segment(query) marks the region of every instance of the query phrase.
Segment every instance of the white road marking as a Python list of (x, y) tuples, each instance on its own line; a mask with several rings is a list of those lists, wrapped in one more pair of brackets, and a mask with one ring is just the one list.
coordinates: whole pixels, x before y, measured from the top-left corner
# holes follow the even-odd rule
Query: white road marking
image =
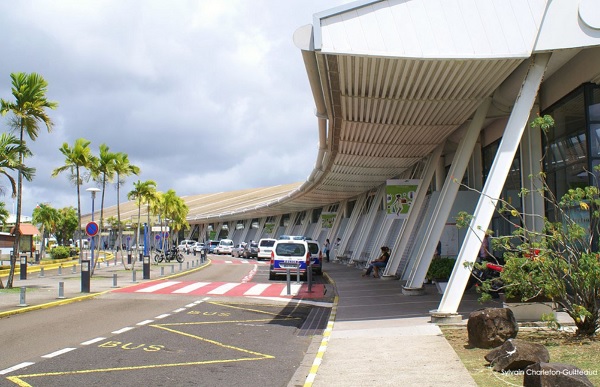
[(146, 325), (153, 322), (155, 320), (146, 320), (142, 321), (136, 324), (137, 325), (139, 326)]
[(240, 283), (227, 283), (223, 285), (222, 285), (207, 293), (208, 294), (224, 294), (227, 292), (240, 285)]
[(65, 348), (60, 350), (59, 350), (49, 354), (41, 356), (43, 358), (52, 358), (58, 356), (76, 349), (77, 348)]
[(185, 286), (172, 292), (173, 293), (177, 293), (186, 294), (205, 286), (209, 284), (211, 284), (207, 282), (197, 282)]
[[(291, 290), (290, 288), (291, 294), (292, 295), (296, 295), (300, 289), (302, 285), (300, 284), (291, 284)], [(287, 292), (287, 284), (283, 289), (280, 294), (281, 296), (285, 296), (288, 295)]]
[(136, 292), (144, 292), (149, 293), (166, 288), (167, 287), (180, 283), (180, 281), (165, 281), (152, 286), (147, 287), (142, 289), (136, 290)]
[(21, 369), (31, 365), (36, 364), (32, 362), (24, 362), (22, 363), (21, 363), (12, 367), (0, 371), (0, 375), (2, 375)]
[(118, 334), (129, 331), (130, 330), (134, 329), (134, 327), (126, 327), (112, 332), (110, 333), (117, 334)]
[(80, 344), (83, 345), (88, 345), (107, 339), (104, 337), (100, 337), (86, 341)]
[(272, 285), (270, 284), (257, 284), (244, 293), (245, 296), (249, 296), (260, 295), (265, 290)]

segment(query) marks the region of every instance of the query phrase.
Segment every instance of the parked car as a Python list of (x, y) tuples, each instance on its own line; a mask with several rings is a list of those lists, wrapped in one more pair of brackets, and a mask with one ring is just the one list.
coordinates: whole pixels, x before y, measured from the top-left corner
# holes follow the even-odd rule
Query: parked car
[(201, 242), (197, 242), (192, 245), (192, 250), (196, 253), (202, 253), (205, 247), (205, 244)]
[(215, 253), (215, 248), (219, 245), (219, 241), (213, 240), (212, 240), (208, 242), (208, 253), (213, 254)]
[(300, 271), (300, 275), (302, 279), (306, 279), (306, 273), (312, 258), (312, 256), (309, 245), (309, 241), (292, 239), (277, 240), (272, 249), (270, 263), (269, 279), (272, 280), (277, 279), (277, 276), (282, 275), (286, 275), (288, 268), (294, 274)]
[(267, 260), (271, 259), (271, 253), (273, 249), (274, 245), (277, 240), (272, 238), (261, 238), (258, 243), (258, 247), (257, 260), (261, 260), (262, 259)]
[(253, 241), (247, 243), (244, 249), (243, 254), (244, 258), (248, 259), (251, 258), (257, 258), (258, 256), (259, 247), (257, 242)]
[(193, 244), (194, 244), (197, 242), (193, 240), (182, 240), (179, 245), (178, 248), (178, 250), (186, 253), (191, 253)]
[(246, 243), (242, 243), (234, 246), (231, 253), (232, 257), (238, 257), (238, 258), (243, 256), (243, 253)]
[(229, 239), (224, 239), (220, 240), (218, 245), (215, 247), (214, 252), (219, 255), (224, 254), (231, 254), (234, 247), (234, 243), (233, 240)]

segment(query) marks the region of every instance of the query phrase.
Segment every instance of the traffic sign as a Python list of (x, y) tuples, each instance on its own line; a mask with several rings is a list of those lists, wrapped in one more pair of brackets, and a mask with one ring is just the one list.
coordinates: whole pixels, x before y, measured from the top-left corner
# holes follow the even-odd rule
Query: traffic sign
[(85, 228), (86, 234), (91, 237), (93, 237), (97, 235), (99, 230), (99, 226), (97, 222), (92, 221), (88, 223)]

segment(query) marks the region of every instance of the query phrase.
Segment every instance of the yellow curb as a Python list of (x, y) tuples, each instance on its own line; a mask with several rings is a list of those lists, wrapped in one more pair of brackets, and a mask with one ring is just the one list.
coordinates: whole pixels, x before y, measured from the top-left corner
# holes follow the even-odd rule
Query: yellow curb
[(2, 318), (35, 310), (43, 309), (63, 305), (96, 297), (105, 293), (112, 291), (112, 290), (106, 290), (101, 292), (93, 293), (86, 295), (70, 298), (60, 300), (42, 304), (29, 306), (3, 312), (0, 312), (0, 318)]

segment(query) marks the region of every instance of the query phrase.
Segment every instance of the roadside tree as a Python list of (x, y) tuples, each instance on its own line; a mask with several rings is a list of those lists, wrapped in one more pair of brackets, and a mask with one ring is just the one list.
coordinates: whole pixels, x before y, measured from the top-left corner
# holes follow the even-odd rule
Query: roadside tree
[(77, 190), (77, 210), (78, 228), (77, 226), (79, 245), (79, 259), (83, 259), (82, 243), (81, 220), (81, 210), (80, 187), (85, 179), (86, 182), (90, 177), (82, 173), (82, 169), (89, 169), (95, 162), (95, 157), (93, 156), (89, 147), (90, 141), (83, 138), (79, 138), (75, 142), (72, 147), (65, 142), (60, 149), (65, 158), (65, 165), (64, 165), (53, 170), (52, 177), (56, 177), (61, 173), (67, 171), (70, 173), (69, 178), (75, 183)]

